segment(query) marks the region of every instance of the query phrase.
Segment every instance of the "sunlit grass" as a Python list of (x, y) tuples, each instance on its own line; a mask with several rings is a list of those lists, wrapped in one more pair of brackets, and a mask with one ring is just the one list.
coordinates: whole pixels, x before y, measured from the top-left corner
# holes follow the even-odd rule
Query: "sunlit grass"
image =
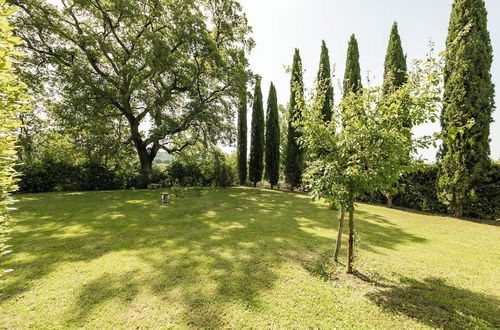
[(54, 328), (63, 327), (106, 328), (191, 327), (364, 328), (498, 328), (500, 324), (500, 288), (497, 281), (500, 268), (500, 228), (493, 222), (477, 223), (443, 217), (425, 215), (361, 204), (356, 214), (358, 238), (357, 276), (345, 276), (344, 266), (332, 263), (329, 257), (333, 251), (337, 214), (320, 203), (312, 203), (305, 195), (246, 188), (208, 189), (201, 197), (173, 198), (170, 206), (161, 205), (159, 191), (137, 191), (56, 193), (20, 196), (10, 241), (15, 252), (6, 259), (4, 267), (15, 269), (4, 281), (0, 297), (0, 328)]

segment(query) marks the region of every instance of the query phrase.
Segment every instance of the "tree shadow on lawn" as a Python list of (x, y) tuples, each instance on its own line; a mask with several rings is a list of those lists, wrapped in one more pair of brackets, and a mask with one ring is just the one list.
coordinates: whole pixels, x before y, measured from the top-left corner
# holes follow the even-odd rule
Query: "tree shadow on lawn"
[[(274, 286), (280, 265), (290, 259), (301, 261), (301, 252), (320, 251), (333, 248), (337, 224), (336, 213), (317, 203), (311, 203), (307, 197), (283, 192), (238, 188), (213, 190), (211, 194), (198, 198), (173, 199), (170, 206), (160, 206), (158, 191), (96, 192), (40, 196), (39, 202), (48, 206), (52, 199), (57, 199), (57, 211), (31, 206), (34, 201), (19, 205), (24, 220), (15, 223), (25, 229), (12, 233), (15, 252), (28, 254), (29, 258), (19, 263), (7, 262), (6, 266), (18, 270), (17, 279), (9, 283), (0, 299), (0, 303), (14, 303), (19, 294), (32, 288), (31, 283), (52, 273), (61, 262), (92, 261), (112, 252), (128, 251), (139, 257), (152, 270), (132, 272), (127, 267), (115, 274), (105, 274), (83, 285), (73, 309), (68, 312), (68, 324), (84, 324), (93, 311), (107, 301), (117, 299), (127, 304), (144, 288), (166, 301), (178, 301), (184, 308), (180, 316), (188, 325), (204, 327), (219, 327), (224, 325), (224, 308), (237, 304), (240, 308), (258, 309), (261, 303), (260, 294)], [(403, 231), (383, 217), (357, 210), (358, 229), (363, 238), (362, 250), (376, 247), (393, 248), (408, 242), (422, 243), (426, 240)]]
[(430, 277), (420, 281), (409, 278), (401, 278), (401, 285), (393, 286), (368, 294), (368, 298), (384, 310), (395, 314), (407, 316), (433, 328), (454, 329), (484, 329), (489, 328), (496, 329), (500, 328), (500, 301), (496, 298), (449, 285), (443, 278)]

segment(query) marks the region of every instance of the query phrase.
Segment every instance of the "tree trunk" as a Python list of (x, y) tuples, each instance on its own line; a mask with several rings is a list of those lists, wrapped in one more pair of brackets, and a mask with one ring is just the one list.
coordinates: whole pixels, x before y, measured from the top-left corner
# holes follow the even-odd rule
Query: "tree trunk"
[(455, 205), (454, 216), (459, 218), (463, 216), (463, 202), (456, 202)]
[(353, 220), (354, 214), (354, 208), (352, 204), (349, 208), (349, 229), (348, 250), (348, 260), (347, 273), (351, 274), (353, 273), (354, 251), (354, 224)]
[(131, 139), (133, 142), (139, 158), (141, 167), (141, 180), (140, 184), (141, 188), (145, 188), (149, 184), (151, 179), (152, 165), (153, 161), (157, 154), (160, 149), (160, 143), (156, 140), (148, 151), (148, 146), (142, 138), (139, 128), (139, 120), (135, 117), (131, 115), (126, 117), (129, 122), (131, 133)]
[(345, 211), (345, 207), (343, 204), (340, 209), (339, 219), (338, 232), (337, 237), (336, 246), (334, 254), (334, 257), (333, 257), (336, 262), (338, 261), (338, 257), (341, 247), (341, 240), (343, 228)]
[(392, 208), (393, 206), (393, 200), (394, 196), (391, 194), (387, 196), (387, 207)]
[(258, 182), (254, 182), (254, 189), (256, 187), (257, 183)]

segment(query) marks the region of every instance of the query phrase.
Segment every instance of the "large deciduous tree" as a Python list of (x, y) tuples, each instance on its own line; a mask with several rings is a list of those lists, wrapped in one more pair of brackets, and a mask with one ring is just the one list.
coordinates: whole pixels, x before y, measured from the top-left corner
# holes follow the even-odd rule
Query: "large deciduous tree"
[[(303, 94), (303, 78), (302, 65), (299, 50), (295, 49), (291, 74), (291, 89), (289, 107), (289, 120), (287, 138), (287, 147), (285, 163), (285, 181), (290, 184), (290, 189), (293, 191), (295, 187), (301, 184), (302, 180), (302, 172), (304, 167), (303, 150), (299, 144), (298, 139), (300, 135), (297, 129), (291, 123), (298, 120), (301, 118), (300, 109), (298, 105)], [(296, 99), (298, 94), (299, 101)]]
[(490, 163), (490, 147), (489, 143), (490, 125), (494, 108), (494, 86), (492, 82), (490, 71), (492, 63), (492, 48), (489, 33), (487, 29), (487, 12), (483, 0), (456, 0), (453, 5), (446, 44), (443, 109), (441, 119), (443, 142), (438, 157), (440, 167), (438, 183), (441, 199), (447, 203), (453, 208), (455, 216), (462, 216), (464, 204), (473, 197), (475, 191), (485, 177)]
[(147, 180), (154, 158), (161, 148), (172, 154), (194, 143), (202, 136), (208, 141), (215, 142), (227, 136), (232, 126), (232, 120), (237, 101), (238, 88), (247, 77), (247, 61), (245, 53), (252, 47), (253, 42), (248, 36), (250, 28), (238, 2), (231, 0), (147, 0), (143, 1), (121, 0), (61, 0), (57, 1), (35, 0), (11, 0), (21, 9), (15, 20), (16, 33), (24, 40), (24, 50), (29, 56), (22, 69), (34, 76), (42, 77), (47, 86), (58, 86), (54, 99), (72, 106), (63, 107), (76, 119), (86, 121), (104, 117), (111, 121), (126, 120), (129, 131), (128, 143), (132, 143), (136, 150), (144, 176)]
[(242, 88), (240, 95), (239, 105), (238, 110), (238, 127), (237, 150), (237, 165), (239, 182), (242, 186), (246, 183), (247, 175), (247, 98), (246, 83), (244, 88)]
[[(9, 23), (9, 17), (16, 11), (5, 4), (4, 0), (0, 0), (0, 112), (0, 258), (9, 251), (6, 241), (6, 229), (8, 218), (8, 206), (13, 202), (9, 194), (16, 189), (16, 173), (13, 169), (16, 162), (16, 146), (17, 138), (15, 131), (20, 127), (21, 123), (18, 118), (20, 113), (25, 110), (25, 106), (26, 97), (24, 94), (25, 87), (19, 80), (18, 76), (13, 73), (12, 61), (12, 57), (20, 54), (15, 50), (15, 46), (20, 45), (20, 40), (13, 36), (11, 27)], [(6, 270), (0, 268), (0, 278)]]
[(332, 110), (334, 102), (333, 98), (334, 96), (332, 80), (331, 71), (330, 61), (328, 49), (323, 39), (321, 47), (320, 61), (319, 68), (317, 76), (317, 89), (321, 88), (325, 88), (326, 90), (318, 94), (323, 95), (323, 105), (322, 112), (324, 120), (327, 121), (331, 120), (332, 114)]
[(265, 145), (264, 136), (265, 119), (264, 118), (263, 101), (261, 89), (261, 78), (257, 76), (256, 78), (252, 109), (251, 134), (250, 156), (249, 169), (249, 180), (256, 186), (258, 182), (262, 180), (262, 178), (264, 167), (264, 149)]
[(265, 143), (265, 168), (266, 178), (270, 181), (271, 189), (278, 183), (279, 179), (280, 151), (280, 134), (279, 119), (277, 97), (275, 86), (271, 83), (268, 96), (266, 120)]
[[(301, 105), (302, 117), (300, 121), (295, 121), (294, 125), (300, 129), (302, 142), (310, 154), (304, 177), (309, 184), (311, 194), (315, 198), (326, 200), (334, 207), (342, 206), (341, 213), (345, 209), (349, 214), (349, 232), (347, 273), (353, 273), (354, 251), (354, 221), (355, 201), (362, 195), (385, 187), (396, 182), (403, 171), (409, 169), (406, 165), (410, 160), (411, 155), (416, 155), (417, 148), (427, 146), (433, 140), (429, 137), (413, 138), (410, 127), (403, 124), (402, 116), (411, 119), (412, 124), (417, 125), (437, 119), (440, 91), (439, 84), (440, 78), (439, 67), (433, 58), (419, 64), (410, 76), (409, 81), (402, 87), (389, 93), (383, 93), (381, 87), (374, 87), (359, 93), (351, 92), (345, 95), (340, 106), (334, 109), (333, 118), (342, 118), (342, 125), (338, 125), (334, 121), (326, 122), (322, 119), (322, 98), (312, 97), (310, 101)], [(408, 110), (408, 115), (404, 115), (399, 109), (403, 104)], [(338, 248), (334, 256), (338, 257)]]

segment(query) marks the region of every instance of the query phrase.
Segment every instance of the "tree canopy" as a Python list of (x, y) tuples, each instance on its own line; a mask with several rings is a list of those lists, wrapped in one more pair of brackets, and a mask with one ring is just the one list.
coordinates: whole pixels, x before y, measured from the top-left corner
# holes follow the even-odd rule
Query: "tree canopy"
[(483, 0), (455, 0), (451, 15), (445, 53), (444, 97), (441, 121), (443, 136), (443, 142), (438, 157), (440, 168), (438, 183), (441, 199), (451, 205), (457, 217), (462, 215), (464, 203), (474, 197), (474, 192), (485, 178), (490, 161), (490, 146), (489, 142), (490, 128), (494, 106), (494, 86), (491, 79), (492, 49), (490, 37), (487, 27), (487, 12)]
[(252, 109), (251, 136), (249, 172), (249, 180), (254, 183), (254, 186), (262, 180), (264, 168), (264, 157), (265, 139), (264, 135), (265, 123), (263, 105), (263, 99), (261, 89), (261, 79), (258, 75), (256, 78)]
[(271, 81), (268, 97), (266, 119), (265, 142), (265, 169), (266, 177), (269, 181), (271, 185), (271, 188), (278, 183), (279, 177), (280, 151), (280, 133), (279, 120), (277, 96), (275, 87)]
[(334, 102), (333, 98), (334, 96), (332, 80), (330, 63), (329, 52), (323, 39), (321, 47), (320, 62), (318, 71), (317, 78), (318, 89), (323, 87), (327, 90), (319, 94), (323, 95), (323, 106), (322, 113), (325, 121), (331, 120), (332, 114), (333, 102)]
[(287, 138), (287, 146), (285, 162), (285, 176), (286, 182), (290, 184), (290, 189), (292, 190), (302, 182), (302, 175), (304, 158), (303, 151), (298, 141), (300, 134), (296, 128), (292, 123), (300, 119), (301, 115), (301, 111), (299, 106), (304, 89), (303, 80), (302, 62), (300, 56), (299, 50), (295, 48), (291, 73), (291, 79), (290, 83), (291, 87), (289, 107), (289, 119)]
[(171, 153), (179, 151), (201, 139), (214, 143), (229, 136), (239, 87), (248, 77), (246, 53), (254, 43), (248, 36), (250, 28), (238, 2), (232, 0), (216, 1), (193, 0), (189, 1), (170, 0), (120, 1), (87, 0), (77, 1), (12, 0), (13, 4), (21, 9), (15, 20), (16, 31), (24, 41), (23, 48), (29, 56), (23, 65), (23, 71), (34, 79), (42, 79), (57, 92), (53, 99), (73, 119), (90, 123), (99, 118), (117, 122), (123, 120), (126, 124), (129, 136), (125, 143), (132, 143), (136, 150), (143, 172), (149, 172), (153, 159), (161, 148)]
[(345, 96), (352, 92), (356, 93), (362, 89), (361, 75), (361, 71), (359, 61), (359, 54), (358, 43), (356, 38), (354, 34), (349, 38), (346, 61), (344, 76), (343, 85), (343, 92)]

